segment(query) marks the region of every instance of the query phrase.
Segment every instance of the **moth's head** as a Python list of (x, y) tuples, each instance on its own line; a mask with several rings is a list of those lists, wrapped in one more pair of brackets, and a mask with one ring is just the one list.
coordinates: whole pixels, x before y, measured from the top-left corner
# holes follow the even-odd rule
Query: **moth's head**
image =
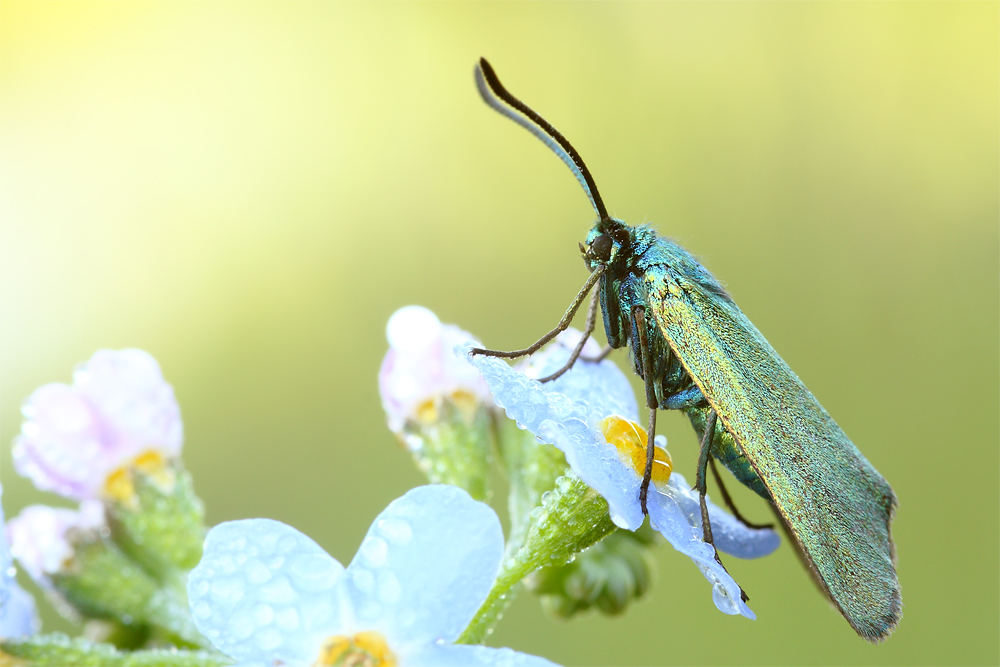
[(588, 235), (585, 245), (580, 246), (584, 261), (590, 271), (594, 271), (599, 266), (611, 267), (622, 253), (623, 248), (627, 250), (631, 240), (631, 228), (622, 221), (612, 218), (606, 218), (597, 222)]

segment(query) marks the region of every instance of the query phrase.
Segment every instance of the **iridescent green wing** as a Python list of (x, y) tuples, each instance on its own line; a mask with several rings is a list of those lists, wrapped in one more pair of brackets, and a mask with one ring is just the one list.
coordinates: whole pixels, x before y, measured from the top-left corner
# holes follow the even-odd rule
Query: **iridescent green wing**
[(897, 500), (892, 490), (738, 307), (677, 274), (669, 272), (646, 272), (649, 302), (661, 331), (760, 477), (835, 604), (859, 634), (872, 641), (880, 641), (890, 634), (901, 616), (901, 594), (895, 570), (890, 526)]

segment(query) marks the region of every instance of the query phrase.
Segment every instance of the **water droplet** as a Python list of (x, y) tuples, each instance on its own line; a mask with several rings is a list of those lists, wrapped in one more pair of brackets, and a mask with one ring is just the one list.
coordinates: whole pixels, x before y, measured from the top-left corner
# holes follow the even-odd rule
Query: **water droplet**
[(196, 618), (205, 619), (212, 615), (212, 609), (206, 601), (202, 600), (191, 605), (191, 614)]
[(271, 578), (272, 574), (271, 570), (258, 560), (255, 559), (248, 562), (244, 569), (245, 574), (248, 582), (253, 585), (258, 585), (267, 581)]
[(297, 609), (293, 607), (282, 609), (276, 616), (276, 626), (281, 630), (285, 632), (290, 632), (298, 629), (301, 621)]
[(389, 518), (378, 521), (378, 528), (388, 541), (393, 544), (403, 546), (407, 544), (411, 541), (413, 534), (410, 524), (403, 519)]
[(378, 537), (370, 536), (365, 539), (360, 548), (359, 552), (369, 566), (374, 567), (382, 566), (386, 560), (388, 552), (388, 543), (383, 539)]
[(369, 570), (361, 568), (352, 568), (352, 581), (355, 587), (361, 592), (370, 595), (374, 588), (374, 574)]

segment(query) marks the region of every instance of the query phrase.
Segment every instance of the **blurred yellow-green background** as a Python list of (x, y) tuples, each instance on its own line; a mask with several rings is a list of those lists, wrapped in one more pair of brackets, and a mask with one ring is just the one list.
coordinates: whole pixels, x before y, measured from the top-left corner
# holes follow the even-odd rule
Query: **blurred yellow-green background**
[[(587, 275), (576, 249), (593, 220), (589, 204), (566, 169), (533, 138), (483, 105), (474, 90), (471, 67), (479, 56), (489, 57), (505, 83), (567, 135), (585, 157), (612, 213), (630, 222), (648, 221), (686, 246), (726, 283), (735, 299), (893, 486), (901, 501), (894, 527), (905, 610), (898, 632), (881, 646), (869, 646), (819, 597), (787, 546), (760, 562), (727, 561), (751, 596), (757, 622), (717, 613), (699, 571), (667, 547), (658, 550), (658, 581), (650, 597), (615, 620), (593, 615), (566, 623), (549, 620), (527, 593), (514, 603), (491, 641), (568, 664), (996, 664), (998, 654), (998, 303), (1000, 56), (998, 3), (593, 3), (577, 4), (87, 3), (3, 2), (0, 6), (0, 369), (2, 482), (8, 518), (31, 502), (57, 502), (14, 474), (9, 459), (22, 399), (43, 382), (69, 381), (72, 367), (100, 348), (142, 347), (155, 355), (176, 392), (185, 422), (185, 457), (212, 522), (267, 516), (295, 525), (346, 564), (378, 511), (422, 479), (385, 427), (376, 385), (387, 317), (402, 304), (421, 303), (501, 349), (526, 345), (554, 324)], [(666, 414), (660, 421), (679, 471), (692, 474), (697, 444), (685, 419)], [(745, 491), (737, 498), (750, 517), (767, 518), (765, 508)], [(69, 628), (49, 612), (46, 628)]]

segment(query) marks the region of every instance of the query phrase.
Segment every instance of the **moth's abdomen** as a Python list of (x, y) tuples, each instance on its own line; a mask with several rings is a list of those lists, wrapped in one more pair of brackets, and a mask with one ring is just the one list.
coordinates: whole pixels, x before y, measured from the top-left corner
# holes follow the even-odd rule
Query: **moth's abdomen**
[[(716, 430), (711, 451), (711, 455), (725, 466), (734, 476), (739, 481), (765, 499), (772, 501), (770, 494), (752, 467), (749, 461), (737, 446), (733, 437), (725, 428), (721, 420), (716, 421)], [(705, 422), (710, 408), (706, 406), (701, 408), (692, 408), (685, 411), (700, 441), (703, 435)]]

